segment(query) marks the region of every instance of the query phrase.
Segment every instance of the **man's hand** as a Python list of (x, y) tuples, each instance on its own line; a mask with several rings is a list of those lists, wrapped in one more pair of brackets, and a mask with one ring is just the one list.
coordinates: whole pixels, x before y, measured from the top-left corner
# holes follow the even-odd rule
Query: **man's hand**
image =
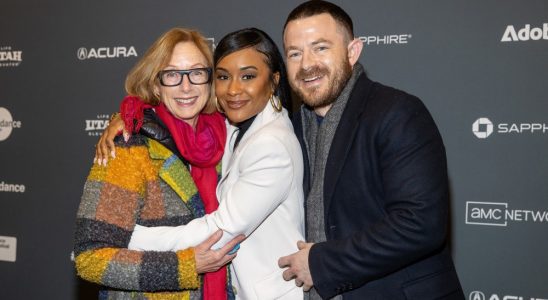
[(311, 246), (312, 248), (313, 243), (306, 243), (303, 241), (299, 241), (297, 244), (299, 251), (290, 255), (283, 257), (279, 258), (278, 264), (280, 268), (288, 267), (283, 273), (283, 278), (287, 281), (295, 279), (295, 284), (300, 287), (302, 286), (304, 291), (310, 290), (314, 284), (310, 272), (308, 262), (309, 253)]
[(244, 235), (237, 236), (220, 249), (216, 250), (210, 249), (216, 242), (220, 240), (223, 234), (222, 230), (218, 230), (206, 240), (194, 248), (196, 265), (196, 270), (198, 274), (216, 271), (236, 257), (236, 253), (232, 254), (228, 254), (233, 248), (245, 239)]
[(125, 131), (124, 127), (124, 123), (119, 114), (110, 120), (108, 127), (104, 131), (101, 136), (96, 146), (95, 157), (94, 162), (96, 162), (100, 165), (106, 166), (108, 159), (109, 153), (112, 158), (115, 158), (115, 151), (114, 138), (122, 132), (126, 141), (129, 139), (129, 134)]

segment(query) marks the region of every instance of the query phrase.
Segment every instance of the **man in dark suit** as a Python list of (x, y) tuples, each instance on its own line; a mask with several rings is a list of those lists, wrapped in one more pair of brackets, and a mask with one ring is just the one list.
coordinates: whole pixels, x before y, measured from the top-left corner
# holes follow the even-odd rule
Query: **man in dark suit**
[(280, 258), (279, 265), (285, 269), (283, 276), (310, 291), (310, 299), (338, 299), (465, 299), (447, 245), (448, 201), (448, 182), (444, 144), (432, 117), (419, 99), (406, 93), (369, 80), (358, 61), (363, 42), (354, 38), (351, 18), (339, 7), (326, 1), (309, 1), (298, 6), (289, 15), (284, 28), (284, 46), (290, 83), (295, 92), (305, 103), (293, 120), (305, 159), (306, 230), (308, 243), (298, 242), (299, 252)]

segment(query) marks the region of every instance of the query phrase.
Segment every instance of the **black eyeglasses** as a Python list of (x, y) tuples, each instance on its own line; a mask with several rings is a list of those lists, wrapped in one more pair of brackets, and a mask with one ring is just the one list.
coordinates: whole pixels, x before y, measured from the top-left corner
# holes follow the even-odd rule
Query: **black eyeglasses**
[(196, 69), (182, 70), (163, 70), (158, 73), (158, 77), (160, 81), (161, 85), (170, 87), (179, 85), (182, 83), (184, 75), (188, 75), (189, 80), (191, 84), (198, 85), (205, 84), (210, 82), (211, 78), (212, 68), (194, 68)]

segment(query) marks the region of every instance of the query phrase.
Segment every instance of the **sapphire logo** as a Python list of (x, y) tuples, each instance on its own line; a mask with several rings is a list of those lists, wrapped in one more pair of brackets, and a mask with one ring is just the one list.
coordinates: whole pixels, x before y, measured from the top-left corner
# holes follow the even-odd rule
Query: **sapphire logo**
[(544, 23), (542, 27), (533, 27), (532, 29), (530, 24), (526, 24), (523, 28), (516, 30), (513, 25), (508, 25), (501, 39), (501, 42), (513, 42), (535, 40), (533, 41), (544, 40), (548, 40), (548, 23)]
[(364, 44), (369, 45), (398, 45), (407, 44), (410, 39), (412, 38), (412, 34), (392, 34), (390, 35), (384, 35), (378, 36), (380, 35), (360, 36), (359, 38)]
[(133, 46), (127, 47), (123, 47), (111, 47), (89, 48), (82, 47), (77, 50), (77, 56), (79, 60), (98, 59), (120, 58), (137, 57), (137, 52)]
[(501, 134), (536, 134), (541, 133), (543, 134), (548, 133), (548, 124), (544, 123), (499, 123), (495, 125), (490, 119), (482, 117), (483, 118), (479, 118), (473, 123), (472, 128), (474, 135), (480, 139), (485, 139), (494, 133)]
[(480, 139), (484, 139), (488, 137), (492, 134), (493, 130), (493, 123), (487, 118), (479, 118), (473, 123), (472, 128), (473, 133)]

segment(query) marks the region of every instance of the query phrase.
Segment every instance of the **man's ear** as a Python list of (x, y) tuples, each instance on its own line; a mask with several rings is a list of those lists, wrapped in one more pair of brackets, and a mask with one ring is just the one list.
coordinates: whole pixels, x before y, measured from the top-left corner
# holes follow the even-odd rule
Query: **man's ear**
[(363, 47), (363, 41), (358, 38), (354, 38), (348, 45), (347, 49), (348, 51), (348, 58), (351, 65), (352, 67), (357, 62), (362, 51)]

